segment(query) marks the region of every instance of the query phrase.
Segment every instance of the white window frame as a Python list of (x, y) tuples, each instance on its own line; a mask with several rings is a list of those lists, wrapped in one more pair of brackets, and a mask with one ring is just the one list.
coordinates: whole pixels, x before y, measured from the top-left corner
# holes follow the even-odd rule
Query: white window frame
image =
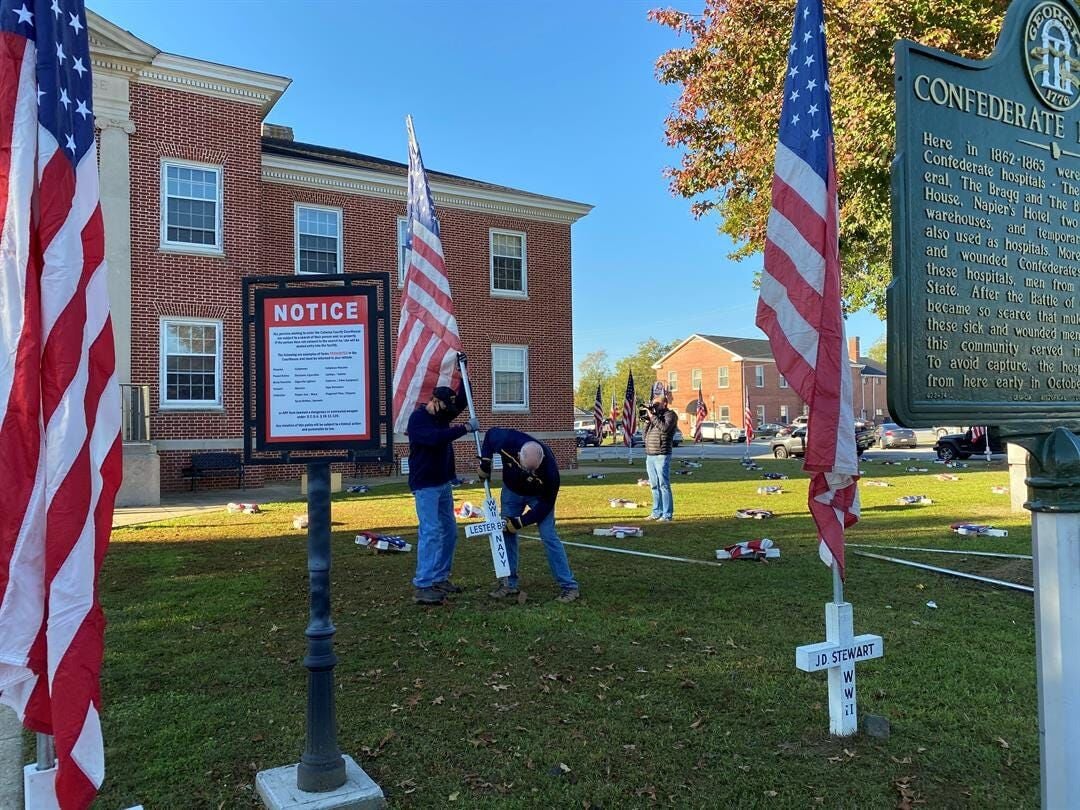
[(779, 412), (780, 420), (781, 424), (789, 424), (789, 406), (785, 404), (779, 406)]
[(343, 232), (344, 228), (343, 217), (343, 210), (338, 207), (313, 204), (298, 202), (294, 202), (294, 271), (296, 275), (316, 275), (316, 273), (300, 271), (300, 245), (299, 214), (301, 209), (307, 209), (317, 211), (326, 211), (336, 213), (338, 218), (337, 224), (338, 228), (337, 241), (337, 274), (344, 274), (343, 257)]
[(403, 288), (405, 280), (405, 276), (407, 268), (407, 253), (406, 248), (408, 233), (408, 223), (409, 221), (407, 216), (398, 216), (395, 221), (397, 253), (398, 279), (398, 287)]
[[(162, 316), (159, 320), (159, 410), (223, 410), (223, 322), (217, 319)], [(184, 325), (213, 326), (216, 330), (215, 385), (218, 396), (215, 401), (204, 400), (200, 401), (171, 401), (167, 399), (167, 329), (169, 325)]]
[[(529, 382), (529, 345), (507, 344), (491, 344), (491, 378), (492, 412), (528, 412), (530, 399)], [(524, 403), (517, 403), (498, 404), (495, 400), (496, 394), (496, 385), (495, 376), (496, 370), (494, 362), (495, 350), (518, 350), (522, 352), (524, 360), (524, 384), (523, 389)]]
[[(170, 158), (161, 158), (159, 176), (159, 249), (169, 252), (174, 252), (216, 255), (224, 255), (223, 201), (224, 170), (222, 165)], [(167, 172), (169, 166), (195, 168), (200, 170), (216, 172), (217, 178), (216, 220), (216, 245), (202, 245), (185, 242), (168, 241), (167, 208), (168, 193)]]
[(756, 405), (756, 413), (757, 423), (760, 425), (765, 424), (766, 420), (766, 405)]
[[(489, 229), (489, 289), (492, 297), (503, 298), (528, 299), (528, 279), (527, 236), (525, 232), (503, 229), (494, 229)], [(494, 239), (496, 235), (520, 237), (522, 248), (522, 290), (518, 291), (498, 290), (494, 287)]]
[(755, 368), (755, 387), (762, 388), (765, 386), (765, 380), (764, 365), (757, 365)]
[(696, 391), (701, 388), (702, 382), (702, 369), (692, 369), (691, 376), (691, 388)]
[(677, 371), (668, 371), (668, 390), (671, 394), (678, 390), (678, 375)]
[(724, 389), (730, 387), (730, 381), (729, 366), (719, 366), (717, 376), (718, 388)]
[(778, 375), (779, 379), (779, 388), (784, 389), (789, 388), (789, 384), (783, 374)]
[(730, 422), (730, 406), (726, 405), (721, 405), (719, 409), (718, 422)]

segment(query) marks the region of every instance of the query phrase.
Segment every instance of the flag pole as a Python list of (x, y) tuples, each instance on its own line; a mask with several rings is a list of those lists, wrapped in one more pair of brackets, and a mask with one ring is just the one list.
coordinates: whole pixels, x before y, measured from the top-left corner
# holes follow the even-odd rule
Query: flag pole
[[(467, 370), (467, 360), (463, 354), (459, 353), (457, 357), (466, 396), (467, 405), (471, 419), (476, 419), (476, 413)], [(475, 441), (476, 450), (478, 458), (482, 456), (482, 446), (478, 430), (472, 434)], [(485, 498), (492, 498), (489, 479), (484, 479)]]
[(835, 562), (831, 565), (833, 581), (833, 602), (838, 605), (844, 602), (843, 582), (840, 575), (839, 567)]

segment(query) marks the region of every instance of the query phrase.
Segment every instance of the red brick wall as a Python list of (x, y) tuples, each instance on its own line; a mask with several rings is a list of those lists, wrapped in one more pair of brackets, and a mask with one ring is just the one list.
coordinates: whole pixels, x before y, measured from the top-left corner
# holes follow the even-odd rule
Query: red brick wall
[[(255, 106), (133, 83), (131, 87), (132, 116), (137, 129), (130, 139), (132, 190), (132, 382), (151, 386), (151, 436), (156, 440), (238, 439), (241, 435), (242, 385), (240, 279), (247, 275), (294, 274), (294, 202), (311, 203), (342, 208), (344, 271), (387, 271), (393, 279), (393, 312), (398, 311), (396, 218), (405, 214), (405, 203), (261, 181), (260, 113)], [(502, 425), (535, 432), (568, 431), (573, 418), (570, 226), (445, 208), (440, 211), (443, 240), (461, 335), (470, 360), (474, 396), (482, 426)], [(159, 333), (161, 316), (186, 316), (223, 321), (223, 409), (175, 412), (159, 408)], [(160, 164), (164, 156), (223, 166), (224, 256), (210, 256), (165, 252), (160, 249)], [(529, 345), (529, 413), (491, 413), (491, 344)], [(490, 293), (489, 228), (525, 232), (528, 300), (493, 298)], [(163, 451), (161, 457), (162, 490), (182, 488), (181, 474), (191, 452)], [(299, 476), (299, 466), (250, 468), (244, 477), (250, 482)], [(564, 467), (577, 463), (572, 439), (548, 440)], [(471, 453), (459, 451), (459, 467), (464, 475), (472, 468)], [(228, 476), (216, 476), (205, 484), (219, 480), (228, 486)], [(365, 473), (386, 473), (387, 469), (369, 468)]]

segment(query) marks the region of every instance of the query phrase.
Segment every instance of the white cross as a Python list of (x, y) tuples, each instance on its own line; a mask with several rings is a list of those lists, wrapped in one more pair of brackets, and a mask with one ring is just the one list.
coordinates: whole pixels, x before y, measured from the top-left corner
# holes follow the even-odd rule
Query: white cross
[(486, 518), (483, 522), (467, 525), (464, 532), (468, 538), (483, 535), (489, 535), (493, 562), (497, 579), (507, 577), (511, 574), (503, 536), (503, 524), (494, 498), (489, 495), (484, 501), (483, 510)]
[(839, 603), (826, 603), (826, 642), (801, 646), (796, 648), (796, 667), (808, 673), (828, 669), (830, 734), (847, 737), (857, 731), (858, 721), (855, 673), (855, 663), (883, 656), (883, 642), (880, 636), (868, 634), (853, 636), (852, 605), (846, 602)]

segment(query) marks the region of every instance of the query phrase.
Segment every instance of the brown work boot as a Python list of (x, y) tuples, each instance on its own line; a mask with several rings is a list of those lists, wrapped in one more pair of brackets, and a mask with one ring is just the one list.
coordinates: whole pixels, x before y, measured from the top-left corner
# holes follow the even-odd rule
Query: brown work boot
[(580, 591), (576, 588), (564, 588), (554, 601), (561, 603), (569, 603), (575, 601), (580, 597)]
[(497, 586), (493, 590), (489, 592), (489, 596), (493, 599), (500, 600), (511, 598), (516, 598), (520, 592), (518, 588), (509, 586), (506, 579), (500, 579)]

